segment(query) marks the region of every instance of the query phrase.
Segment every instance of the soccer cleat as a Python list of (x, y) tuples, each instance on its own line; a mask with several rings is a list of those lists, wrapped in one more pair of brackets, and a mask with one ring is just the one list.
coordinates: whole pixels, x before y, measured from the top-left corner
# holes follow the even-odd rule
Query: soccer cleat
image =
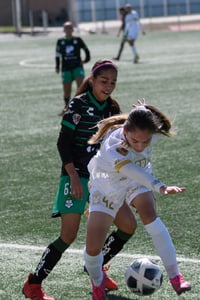
[[(105, 290), (108, 291), (117, 290), (118, 288), (118, 286), (116, 282), (110, 277), (105, 273)], [(103, 266), (102, 270), (104, 271), (104, 272), (109, 270), (110, 266), (111, 265), (106, 265), (108, 266)]]
[(41, 285), (42, 284), (30, 284), (29, 281), (33, 276), (33, 274), (29, 274), (27, 281), (24, 284), (23, 289), (22, 287), (22, 292), (26, 298), (29, 298), (33, 300), (55, 300), (54, 298), (46, 295)]
[(134, 63), (138, 63), (139, 59), (139, 55), (137, 53), (134, 58)]
[(182, 275), (183, 274), (180, 274), (175, 277), (170, 279), (170, 282), (173, 288), (176, 292), (179, 296), (180, 295), (185, 292), (191, 290), (191, 286), (189, 282), (186, 281)]
[(95, 286), (92, 280), (91, 279), (92, 287), (92, 300), (106, 300), (105, 285), (106, 276), (104, 270), (103, 272), (103, 279), (101, 284), (99, 285), (101, 286)]
[[(107, 272), (110, 268), (110, 265), (105, 265), (107, 266), (103, 266), (102, 269), (104, 271), (105, 275), (105, 290), (108, 292), (113, 290), (117, 290), (118, 288), (118, 286), (116, 282), (110, 277), (106, 274), (106, 270)], [(85, 266), (84, 267), (84, 273), (85, 271), (88, 275), (88, 272)]]

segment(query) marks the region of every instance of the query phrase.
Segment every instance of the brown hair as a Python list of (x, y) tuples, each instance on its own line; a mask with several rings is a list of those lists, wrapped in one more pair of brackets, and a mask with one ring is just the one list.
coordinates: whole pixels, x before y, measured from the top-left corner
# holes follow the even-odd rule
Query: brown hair
[(149, 130), (153, 134), (159, 133), (167, 136), (171, 136), (172, 134), (170, 131), (172, 125), (170, 121), (167, 116), (163, 114), (160, 110), (155, 107), (150, 105), (144, 104), (139, 101), (139, 104), (135, 105), (129, 114), (123, 114), (107, 118), (101, 121), (97, 124), (98, 130), (95, 135), (92, 136), (88, 142), (89, 144), (93, 144), (97, 142), (104, 137), (107, 132), (112, 129), (117, 129), (115, 128), (123, 127), (127, 129), (127, 131), (133, 131), (137, 128), (144, 130)]
[(75, 96), (79, 95), (89, 90), (92, 91), (92, 88), (90, 82), (89, 82), (92, 75), (95, 78), (99, 76), (102, 73), (100, 72), (110, 69), (114, 69), (118, 74), (118, 69), (116, 65), (110, 60), (98, 60), (93, 66), (91, 71), (91, 75), (85, 78), (84, 80), (77, 90)]
[[(98, 60), (93, 66), (91, 71), (91, 75), (84, 79), (84, 80), (77, 90), (75, 96), (77, 96), (88, 91), (91, 91), (92, 93), (92, 87), (90, 83), (90, 79), (92, 75), (94, 78), (98, 77), (101, 73), (103, 71), (110, 69), (112, 69), (116, 71), (116, 73), (118, 73), (118, 69), (116, 65), (110, 60), (104, 59), (106, 60)], [(114, 99), (110, 96), (109, 99), (110, 103), (111, 101), (111, 106), (113, 107), (116, 114), (119, 114), (121, 111), (120, 107), (116, 100)]]

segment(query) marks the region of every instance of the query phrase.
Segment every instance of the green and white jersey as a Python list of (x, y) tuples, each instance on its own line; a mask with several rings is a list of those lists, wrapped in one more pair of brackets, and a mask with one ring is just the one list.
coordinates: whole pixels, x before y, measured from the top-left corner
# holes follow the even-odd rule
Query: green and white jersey
[[(89, 145), (88, 141), (93, 134), (97, 132), (97, 127), (95, 127), (99, 121), (103, 119), (120, 113), (118, 106), (114, 105), (114, 101), (109, 98), (104, 102), (102, 103), (96, 100), (92, 94), (89, 90), (88, 92), (76, 97), (70, 101), (69, 106), (66, 112), (63, 117), (61, 124), (61, 129), (57, 144), (58, 148), (62, 161), (63, 165), (68, 163), (73, 162), (77, 171), (79, 176), (88, 178), (89, 174), (87, 168), (87, 166), (90, 160), (96, 153), (99, 147), (99, 144), (93, 145)], [(63, 166), (62, 171), (62, 176), (67, 174)]]
[[(73, 69), (74, 68), (82, 66), (82, 61), (87, 62), (90, 60), (90, 52), (88, 48), (84, 42), (80, 37), (73, 37), (69, 39), (65, 38), (57, 39), (56, 50), (56, 68), (59, 68), (60, 63), (60, 59), (62, 64), (61, 70), (62, 68), (62, 72)], [(83, 60), (81, 57), (81, 51), (82, 49), (85, 53), (85, 57)]]

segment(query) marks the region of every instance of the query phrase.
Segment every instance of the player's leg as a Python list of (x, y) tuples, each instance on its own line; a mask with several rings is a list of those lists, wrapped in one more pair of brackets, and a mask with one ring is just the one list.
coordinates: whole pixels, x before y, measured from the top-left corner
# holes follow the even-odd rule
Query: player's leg
[(65, 105), (67, 108), (70, 99), (72, 86), (72, 80), (71, 82), (67, 82), (63, 83), (63, 87), (64, 99)]
[[(105, 266), (109, 261), (121, 251), (123, 247), (131, 237), (134, 233), (137, 225), (136, 222), (135, 218), (130, 208), (127, 204), (125, 202), (119, 210), (115, 218), (114, 223), (118, 229), (111, 232), (106, 239), (106, 240), (102, 249), (103, 257), (103, 270), (107, 271), (108, 270), (110, 266)], [(109, 290), (114, 290), (118, 289), (118, 286), (116, 282), (112, 278), (107, 275), (106, 276), (106, 289)]]
[(63, 96), (64, 102), (65, 104), (63, 109), (60, 114), (62, 117), (65, 112), (68, 106), (71, 95), (72, 86), (73, 80), (72, 75), (72, 71), (70, 70), (68, 71), (62, 72), (62, 78), (63, 92)]
[(136, 40), (135, 39), (131, 39), (130, 41), (129, 39), (129, 45), (130, 45), (133, 56), (133, 62), (136, 63), (139, 61), (139, 56), (137, 52), (135, 42)]
[(82, 83), (84, 79), (85, 75), (85, 73), (83, 67), (78, 67), (74, 69), (73, 72), (73, 78), (76, 82), (77, 88), (78, 90), (78, 88)]
[(126, 202), (124, 202), (124, 203), (120, 208), (114, 220), (114, 224), (115, 224), (117, 228), (118, 229), (110, 233), (105, 242), (102, 251), (104, 256), (103, 265), (107, 264), (115, 255), (121, 251), (123, 247), (135, 232), (137, 225), (135, 218), (130, 208)]
[(125, 42), (126, 42), (126, 38), (123, 37), (121, 41), (120, 46), (118, 53), (116, 57), (113, 58), (116, 60), (120, 60), (121, 55), (124, 48)]
[(78, 231), (81, 216), (78, 214), (66, 214), (61, 216), (62, 223), (61, 230), (61, 236), (48, 246), (43, 253), (41, 258), (36, 268), (34, 273), (29, 275), (29, 277), (25, 284), (23, 288), (23, 292), (26, 297), (31, 299), (46, 300), (51, 300), (55, 299), (46, 295), (41, 285), (43, 281), (50, 273), (56, 265), (61, 258), (64, 252), (70, 245), (74, 240)]
[(181, 293), (191, 289), (190, 285), (182, 276), (179, 272), (178, 267), (176, 256), (176, 252), (170, 235), (167, 229), (156, 213), (156, 209), (155, 200), (154, 196), (152, 192), (148, 192), (137, 195), (131, 203), (137, 210), (144, 225), (146, 230), (152, 238), (153, 243), (158, 255), (160, 256), (169, 278), (171, 283), (177, 294), (181, 294)]
[(82, 183), (84, 188), (84, 198), (80, 201), (75, 200), (77, 199), (72, 199), (69, 188), (70, 184), (70, 180), (68, 176), (64, 176), (60, 178), (60, 182), (54, 204), (52, 216), (56, 217), (61, 215), (61, 230), (60, 237), (57, 239), (46, 248), (33, 274), (30, 274), (23, 287), (23, 293), (27, 298), (41, 300), (54, 300), (54, 298), (46, 295), (41, 285), (43, 281), (50, 273), (56, 265), (61, 258), (64, 252), (76, 238), (80, 223), (81, 216), (84, 212), (85, 206), (88, 199), (87, 179), (81, 178)]
[(92, 211), (89, 215), (88, 220), (87, 227), (86, 246), (84, 252), (85, 265), (91, 279), (93, 292), (93, 299), (99, 299), (106, 300), (105, 291), (105, 284), (106, 276), (104, 272), (102, 271), (103, 255), (101, 250), (103, 246), (107, 233), (113, 221), (113, 217), (103, 212), (96, 211)]

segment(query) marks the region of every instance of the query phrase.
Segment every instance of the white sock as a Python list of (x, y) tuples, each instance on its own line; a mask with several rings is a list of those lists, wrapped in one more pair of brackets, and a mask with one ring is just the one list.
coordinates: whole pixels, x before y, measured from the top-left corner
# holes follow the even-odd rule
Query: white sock
[(151, 237), (155, 248), (163, 263), (169, 278), (172, 278), (179, 274), (177, 262), (175, 249), (171, 238), (169, 233), (167, 229), (163, 223), (160, 219), (161, 218), (156, 218), (152, 223), (145, 225), (145, 228)]
[(132, 51), (133, 55), (134, 56), (138, 55), (137, 54), (136, 48), (134, 44), (133, 46), (131, 46)]
[(103, 255), (101, 251), (97, 256), (92, 256), (88, 255), (85, 249), (84, 250), (84, 254), (85, 266), (89, 274), (89, 275), (93, 282), (95, 286), (99, 286), (102, 282), (103, 278), (102, 266), (103, 262)]

